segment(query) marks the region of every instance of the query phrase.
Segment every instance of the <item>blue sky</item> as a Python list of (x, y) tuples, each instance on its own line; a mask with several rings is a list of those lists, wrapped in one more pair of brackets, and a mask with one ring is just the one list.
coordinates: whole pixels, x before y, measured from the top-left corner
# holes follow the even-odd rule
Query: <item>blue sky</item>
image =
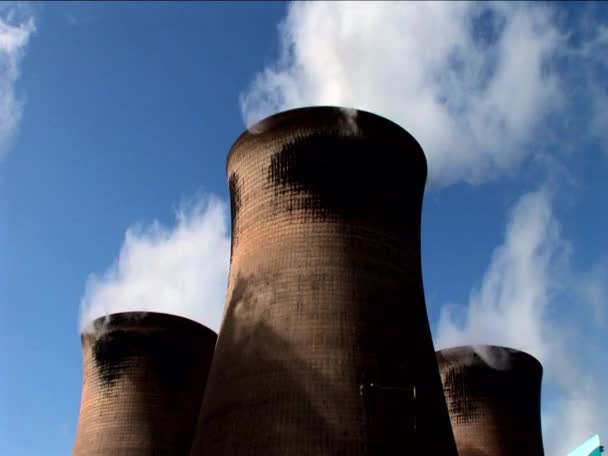
[(224, 167), (227, 150), (247, 124), (276, 111), (305, 105), (336, 104), (371, 110), (400, 123), (419, 140), (428, 157), (430, 172), (423, 213), (423, 268), (428, 311), (437, 347), (461, 343), (494, 343), (514, 346), (538, 356), (545, 368), (543, 423), (548, 456), (564, 454), (596, 432), (608, 431), (604, 405), (606, 303), (608, 298), (608, 136), (608, 77), (608, 8), (601, 3), (518, 4), (313, 2), (309, 3), (69, 3), (0, 5), (0, 367), (0, 455), (69, 455), (76, 427), (81, 385), (79, 322), (104, 311), (161, 310), (195, 318), (213, 327), (219, 323), (224, 294), (229, 225)]

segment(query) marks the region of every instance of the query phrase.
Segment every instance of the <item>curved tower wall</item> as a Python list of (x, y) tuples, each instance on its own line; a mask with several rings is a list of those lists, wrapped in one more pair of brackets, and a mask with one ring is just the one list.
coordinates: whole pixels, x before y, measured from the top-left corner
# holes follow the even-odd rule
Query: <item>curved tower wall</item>
[(273, 115), (240, 136), (230, 151), (227, 162), (232, 218), (232, 245), (229, 283), (224, 318), (209, 378), (192, 455), (313, 455), (456, 454), (430, 333), (424, 299), (420, 255), (420, 217), (427, 168), (424, 153), (414, 138), (396, 124), (371, 113), (316, 106)]
[(521, 455), (540, 456), (544, 455), (542, 439), (540, 406), (541, 392), (542, 367), (538, 360), (526, 353), (509, 348), (493, 346), (464, 346), (437, 351), (437, 358), (455, 439), (460, 456), (504, 456)]
[(166, 314), (133, 312), (115, 314), (94, 321), (82, 337), (83, 359), (83, 386), (77, 433), (72, 456), (87, 456), (188, 455), (190, 448), (217, 335), (204, 326), (190, 320)]

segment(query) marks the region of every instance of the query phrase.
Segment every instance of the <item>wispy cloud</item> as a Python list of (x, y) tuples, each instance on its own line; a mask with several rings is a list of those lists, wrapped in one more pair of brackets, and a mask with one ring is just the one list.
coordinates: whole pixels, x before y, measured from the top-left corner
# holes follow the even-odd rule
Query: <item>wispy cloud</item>
[(35, 30), (34, 18), (25, 12), (24, 8), (14, 4), (8, 3), (0, 6), (0, 159), (4, 157), (7, 152), (10, 143), (22, 117), (22, 104), (15, 92), (15, 85), (19, 75), (19, 65), (29, 40)]
[(608, 307), (608, 258), (602, 258), (588, 271), (582, 274), (579, 278), (578, 283), (575, 289), (582, 301), (588, 303), (591, 307), (593, 316), (592, 320), (598, 328), (605, 329), (608, 324), (607, 305)]
[[(241, 108), (247, 124), (280, 110), (307, 105), (335, 104), (370, 110), (388, 117), (404, 126), (420, 141), (427, 154), (431, 183), (443, 186), (458, 181), (477, 183), (512, 172), (529, 156), (539, 151), (538, 145), (551, 137), (542, 133), (549, 119), (566, 112), (570, 99), (565, 86), (564, 63), (569, 71), (577, 72), (588, 64), (581, 53), (603, 43), (603, 34), (585, 35), (583, 42), (574, 47), (567, 40), (569, 32), (551, 5), (537, 3), (503, 2), (295, 2), (290, 5), (286, 19), (280, 25), (281, 52), (278, 60), (261, 71), (241, 98)], [(602, 103), (598, 103), (594, 119), (600, 122), (605, 113)]]
[(513, 347), (529, 352), (538, 358), (544, 366), (545, 384), (557, 392), (557, 399), (544, 404), (545, 443), (548, 455), (562, 456), (596, 432), (608, 431), (608, 415), (600, 408), (599, 399), (608, 391), (600, 385), (601, 372), (599, 359), (593, 364), (594, 351), (599, 338), (584, 324), (584, 331), (571, 316), (560, 318), (557, 303), (578, 307), (579, 319), (586, 320), (594, 317), (584, 307), (592, 301), (595, 312), (603, 312), (608, 296), (601, 281), (605, 276), (604, 266), (598, 263), (590, 272), (573, 271), (570, 262), (574, 246), (561, 235), (560, 225), (553, 214), (551, 193), (544, 190), (523, 195), (511, 212), (503, 243), (495, 250), (479, 287), (473, 289), (467, 307), (445, 306), (442, 310), (436, 333), (436, 348), (467, 344), (495, 344)]
[(67, 24), (71, 26), (76, 27), (87, 25), (93, 23), (95, 19), (92, 15), (83, 13), (82, 11), (67, 11), (63, 16)]
[(226, 205), (213, 196), (197, 197), (193, 202), (181, 206), (177, 212), (175, 226), (168, 228), (155, 222), (147, 226), (135, 226), (128, 229), (117, 260), (101, 277), (94, 275), (89, 278), (81, 305), (81, 330), (92, 320), (112, 313), (131, 311), (152, 311), (173, 314), (192, 319), (218, 331), (221, 320), (229, 263), (230, 240)]
[(608, 133), (606, 129), (608, 122), (608, 90), (606, 84), (605, 76), (608, 72), (608, 23), (599, 22), (593, 19), (587, 19), (586, 38), (577, 50), (573, 54), (571, 58), (575, 61), (586, 63), (579, 66), (584, 77), (583, 84), (589, 94), (591, 114), (590, 131), (602, 144), (605, 152), (608, 153)]
[(565, 266), (570, 249), (568, 243), (562, 239), (557, 221), (553, 217), (548, 195), (543, 191), (524, 195), (512, 211), (506, 231), (504, 243), (495, 250), (480, 287), (472, 291), (466, 315), (457, 316), (449, 306), (443, 308), (438, 328), (437, 345), (442, 347), (454, 345), (459, 341), (476, 344), (491, 341), (498, 344), (514, 347), (533, 353), (542, 360), (546, 359), (553, 341), (544, 324), (549, 314), (549, 306), (552, 298), (562, 291), (563, 283), (559, 278), (566, 275)]

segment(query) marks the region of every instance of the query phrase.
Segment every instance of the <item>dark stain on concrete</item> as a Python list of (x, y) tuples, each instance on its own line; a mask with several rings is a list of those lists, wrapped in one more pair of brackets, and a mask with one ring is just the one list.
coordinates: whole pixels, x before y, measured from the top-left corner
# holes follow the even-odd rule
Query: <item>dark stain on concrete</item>
[[(359, 137), (321, 132), (294, 139), (283, 146), (281, 150), (272, 155), (266, 181), (272, 188), (276, 197), (280, 197), (289, 211), (297, 210), (307, 212), (316, 220), (325, 220), (328, 215), (336, 215), (348, 219), (375, 216), (378, 223), (402, 224), (409, 215), (403, 197), (413, 191), (418, 194), (424, 184), (425, 174), (412, 170), (412, 157), (417, 154), (409, 154), (395, 143), (381, 141), (376, 138)], [(403, 193), (395, 193), (396, 188), (401, 189)], [(387, 159), (377, 159), (377, 154)]]
[(229, 177), (228, 182), (230, 197), (231, 221), (231, 231), (232, 229), (230, 258), (232, 258), (232, 254), (238, 233), (237, 232), (236, 226), (242, 201), (241, 200), (241, 193), (238, 173), (232, 172)]
[[(212, 345), (216, 336), (212, 331), (193, 322), (187, 322), (200, 327), (197, 334), (187, 330), (179, 331), (179, 325), (171, 324), (165, 327), (155, 325), (147, 327), (149, 318), (144, 317), (137, 326), (135, 322), (119, 318), (111, 320), (106, 328), (93, 343), (92, 352), (97, 368), (98, 375), (102, 385), (111, 387), (124, 375), (133, 370), (145, 369), (151, 380), (166, 388), (178, 388), (196, 367), (194, 359), (200, 351), (200, 344), (207, 343)], [(167, 316), (170, 320), (177, 317)]]

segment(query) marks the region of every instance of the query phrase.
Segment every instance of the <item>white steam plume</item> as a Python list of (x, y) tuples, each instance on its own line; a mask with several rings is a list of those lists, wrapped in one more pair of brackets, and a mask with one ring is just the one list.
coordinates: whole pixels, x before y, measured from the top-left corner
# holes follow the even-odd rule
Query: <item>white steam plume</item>
[(227, 282), (229, 263), (230, 239), (226, 205), (213, 196), (198, 199), (189, 205), (183, 205), (176, 213), (176, 225), (170, 229), (161, 226), (156, 222), (146, 227), (132, 227), (128, 229), (117, 260), (101, 277), (93, 275), (89, 278), (81, 304), (80, 331), (94, 319), (113, 313), (135, 311), (149, 311), (173, 314), (197, 321), (217, 332), (220, 326)]
[[(581, 362), (585, 355), (595, 355), (586, 344), (593, 337), (588, 324), (585, 331), (579, 331), (574, 321), (558, 318), (556, 306), (571, 290), (580, 289), (577, 301), (567, 303), (572, 306), (579, 306), (579, 319), (592, 318), (593, 311), (598, 312), (598, 294), (603, 292), (599, 285), (601, 273), (595, 267), (590, 274), (575, 274), (568, 263), (573, 247), (561, 236), (559, 224), (553, 215), (550, 194), (545, 190), (524, 195), (515, 206), (506, 229), (504, 242), (495, 250), (480, 287), (473, 290), (466, 309), (448, 306), (442, 309), (436, 333), (436, 349), (465, 344), (488, 344), (508, 346), (528, 352), (540, 360), (544, 368), (544, 383), (558, 393), (557, 399), (545, 406), (543, 412), (544, 441), (548, 455), (562, 456), (596, 432), (608, 431), (608, 417), (598, 404), (607, 391), (597, 383), (602, 373), (594, 364)], [(583, 301), (586, 292), (596, 299), (588, 309)], [(608, 295), (604, 295), (604, 306)]]
[[(547, 139), (538, 135), (549, 116), (564, 108), (567, 98), (562, 84), (564, 68), (552, 64), (557, 56), (563, 56), (566, 49), (566, 35), (551, 5), (516, 2), (314, 2), (291, 2), (286, 19), (279, 26), (281, 51), (277, 61), (260, 72), (240, 99), (243, 115), (248, 125), (276, 111), (311, 105), (339, 105), (372, 111), (401, 124), (417, 138), (427, 153), (430, 182), (436, 185), (446, 185), (459, 181), (477, 183), (512, 171), (527, 157), (539, 150), (531, 146)], [(570, 67), (579, 71), (586, 63), (581, 54), (583, 47), (570, 53)], [(599, 102), (596, 117), (600, 119), (606, 111)]]
[(19, 75), (19, 65), (28, 42), (35, 29), (34, 20), (29, 14), (25, 14), (22, 7), (8, 3), (0, 5), (0, 160), (6, 155), (9, 144), (18, 126), (22, 116), (22, 105), (15, 93), (15, 85)]

